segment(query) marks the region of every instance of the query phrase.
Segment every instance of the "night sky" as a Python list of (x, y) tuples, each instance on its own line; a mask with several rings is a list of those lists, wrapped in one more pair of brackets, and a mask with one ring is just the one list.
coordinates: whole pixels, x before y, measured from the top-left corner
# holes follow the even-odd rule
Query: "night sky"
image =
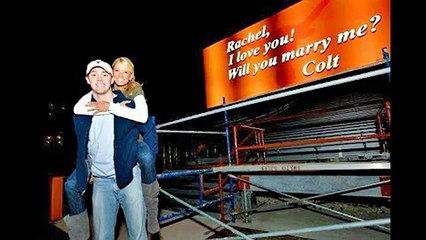
[[(90, 90), (84, 78), (86, 66), (89, 62), (98, 58), (111, 63), (116, 57), (127, 56), (135, 63), (136, 80), (144, 83), (144, 88), (148, 103), (150, 114), (158, 117), (157, 123), (163, 123), (180, 116), (199, 113), (206, 111), (202, 50), (207, 47), (233, 34), (298, 2), (298, 0), (234, 0), (216, 1), (142, 1), (129, 3), (121, 1), (111, 3), (103, 2), (93, 5), (61, 2), (56, 4), (40, 2), (18, 3), (26, 6), (15, 6), (12, 12), (5, 10), (11, 18), (3, 19), (2, 31), (4, 51), (13, 56), (2, 56), (12, 66), (4, 71), (14, 75), (9, 78), (3, 77), (3, 88), (12, 87), (10, 93), (20, 98), (19, 109), (14, 99), (6, 107), (13, 107), (13, 116), (5, 119), (19, 125), (9, 142), (13, 144), (15, 156), (11, 162), (19, 163), (19, 168), (9, 168), (23, 181), (29, 181), (21, 188), (12, 187), (13, 192), (5, 191), (16, 199), (28, 199), (29, 203), (19, 209), (26, 212), (16, 216), (29, 217), (42, 224), (35, 226), (43, 230), (47, 221), (47, 179), (45, 173), (49, 167), (44, 158), (36, 155), (42, 143), (41, 138), (48, 123), (47, 118), (48, 102), (63, 102), (70, 109), (79, 98)], [(69, 117), (66, 121), (71, 122), (73, 118)], [(36, 192), (30, 195), (31, 190)]]
[[(157, 116), (157, 123), (162, 123), (180, 116), (199, 113), (206, 111), (202, 53), (203, 49), (257, 22), (278, 12), (292, 4), (295, 0), (269, 0), (255, 1), (232, 0), (228, 1), (176, 1), (166, 2), (162, 1), (133, 3), (117, 2), (105, 6), (105, 2), (90, 6), (65, 3), (61, 5), (41, 2), (28, 3), (24, 6), (16, 6), (16, 14), (11, 13), (14, 17), (3, 21), (5, 25), (2, 30), (3, 44), (11, 56), (2, 56), (11, 66), (6, 72), (11, 73), (13, 77), (3, 79), (4, 87), (13, 87), (11, 93), (18, 96), (21, 108), (16, 108), (15, 100), (5, 107), (12, 107), (13, 116), (6, 118), (14, 124), (20, 122), (10, 143), (24, 142), (26, 145), (14, 144), (18, 158), (19, 175), (30, 181), (26, 188), (11, 188), (17, 198), (31, 200), (35, 204), (25, 204), (29, 207), (22, 216), (33, 216), (35, 221), (42, 223), (37, 227), (44, 230), (47, 222), (48, 184), (47, 174), (53, 167), (43, 154), (39, 155), (46, 129), (53, 126), (47, 119), (48, 102), (65, 103), (70, 113), (75, 102), (91, 89), (84, 80), (86, 65), (91, 61), (99, 58), (110, 63), (117, 57), (127, 56), (135, 63), (136, 81), (143, 82), (150, 113)], [(65, 116), (64, 125), (72, 126), (72, 116)], [(29, 195), (32, 189), (36, 194)]]
[[(110, 63), (118, 56), (128, 56), (135, 64), (136, 81), (144, 82), (144, 89), (147, 97), (150, 113), (159, 117), (161, 122), (176, 115), (206, 112), (202, 49), (212, 44), (280, 11), (295, 1), (262, 0), (254, 3), (247, 1), (215, 1), (192, 3), (179, 2), (165, 3), (160, 2), (133, 6), (113, 6), (106, 12), (94, 9), (76, 13), (52, 12), (46, 15), (41, 15), (35, 26), (38, 30), (33, 43), (36, 55), (41, 56), (44, 62), (41, 66), (43, 74), (37, 76), (46, 93), (46, 99), (50, 101), (62, 101), (72, 106), (81, 96), (90, 90), (84, 79), (86, 64), (92, 60), (99, 58)], [(116, 17), (117, 11), (123, 11), (122, 16)]]

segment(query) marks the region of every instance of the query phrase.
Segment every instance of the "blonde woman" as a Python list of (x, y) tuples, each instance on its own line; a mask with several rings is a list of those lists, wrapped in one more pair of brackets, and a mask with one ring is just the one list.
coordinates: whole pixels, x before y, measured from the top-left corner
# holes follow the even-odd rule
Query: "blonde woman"
[[(121, 117), (144, 123), (146, 124), (139, 124), (141, 135), (139, 139), (138, 159), (142, 170), (142, 185), (145, 203), (147, 208), (147, 229), (150, 234), (154, 234), (160, 231), (160, 226), (158, 216), (158, 205), (159, 201), (158, 196), (160, 187), (156, 175), (155, 161), (158, 153), (158, 140), (155, 121), (155, 117), (150, 116), (143, 122), (145, 118), (144, 114), (147, 107), (143, 89), (141, 84), (135, 81), (134, 65), (130, 59), (126, 57), (119, 57), (112, 63), (113, 73), (113, 78), (114, 82), (113, 87), (114, 90), (120, 90), (126, 98), (131, 99), (135, 102), (135, 109), (124, 107), (127, 101), (117, 104), (106, 102), (92, 102), (90, 94), (83, 96), (74, 107), (74, 113), (85, 115), (101, 114), (107, 112), (118, 115)], [(123, 114), (122, 108), (126, 108), (128, 111)]]

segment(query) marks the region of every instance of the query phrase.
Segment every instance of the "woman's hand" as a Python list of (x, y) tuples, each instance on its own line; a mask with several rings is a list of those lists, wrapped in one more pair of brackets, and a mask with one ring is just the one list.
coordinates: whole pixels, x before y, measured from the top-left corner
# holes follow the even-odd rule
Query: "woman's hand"
[(94, 113), (103, 112), (108, 112), (110, 104), (109, 102), (105, 101), (94, 101), (86, 104), (87, 107), (89, 107), (88, 111), (93, 111)]

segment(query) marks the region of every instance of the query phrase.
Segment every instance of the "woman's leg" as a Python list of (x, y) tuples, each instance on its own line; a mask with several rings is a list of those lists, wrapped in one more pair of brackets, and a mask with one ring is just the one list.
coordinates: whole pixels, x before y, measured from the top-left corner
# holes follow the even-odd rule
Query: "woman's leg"
[(68, 234), (71, 240), (87, 240), (90, 236), (90, 225), (87, 211), (85, 203), (85, 197), (79, 192), (75, 189), (76, 183), (76, 174), (75, 169), (72, 174), (68, 177), (64, 185), (65, 192), (68, 203), (69, 210), (69, 214), (63, 219), (67, 226), (68, 230)]
[(157, 180), (155, 164), (156, 156), (152, 154), (151, 150), (145, 142), (140, 142), (138, 152), (138, 160), (141, 167), (142, 187), (144, 194), (145, 203), (147, 208), (147, 224), (148, 232), (152, 234), (159, 232), (160, 226), (158, 216), (159, 208), (158, 210), (159, 199), (158, 197), (160, 188)]

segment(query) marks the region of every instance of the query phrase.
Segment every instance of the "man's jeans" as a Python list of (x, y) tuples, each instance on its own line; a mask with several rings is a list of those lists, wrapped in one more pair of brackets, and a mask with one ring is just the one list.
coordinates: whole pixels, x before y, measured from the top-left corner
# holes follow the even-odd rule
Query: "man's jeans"
[(129, 240), (143, 240), (147, 239), (146, 224), (146, 209), (142, 189), (140, 172), (140, 168), (137, 166), (133, 169), (134, 175), (132, 182), (123, 189), (119, 189), (114, 178), (101, 178), (95, 177), (94, 182), (92, 199), (93, 209), (93, 215), (94, 237), (95, 240), (115, 240), (114, 236), (119, 206), (121, 206), (123, 210), (128, 230)]
[[(156, 156), (153, 155), (152, 152), (146, 143), (142, 141), (138, 144), (138, 148), (137, 157), (139, 162), (141, 166), (142, 183), (149, 184), (153, 183), (157, 179), (156, 172)], [(64, 189), (66, 193), (66, 197), (68, 202), (69, 211), (69, 215), (73, 216), (81, 213), (86, 210), (85, 196), (77, 191), (75, 187), (76, 183), (76, 171), (75, 169), (67, 179), (64, 185)]]

